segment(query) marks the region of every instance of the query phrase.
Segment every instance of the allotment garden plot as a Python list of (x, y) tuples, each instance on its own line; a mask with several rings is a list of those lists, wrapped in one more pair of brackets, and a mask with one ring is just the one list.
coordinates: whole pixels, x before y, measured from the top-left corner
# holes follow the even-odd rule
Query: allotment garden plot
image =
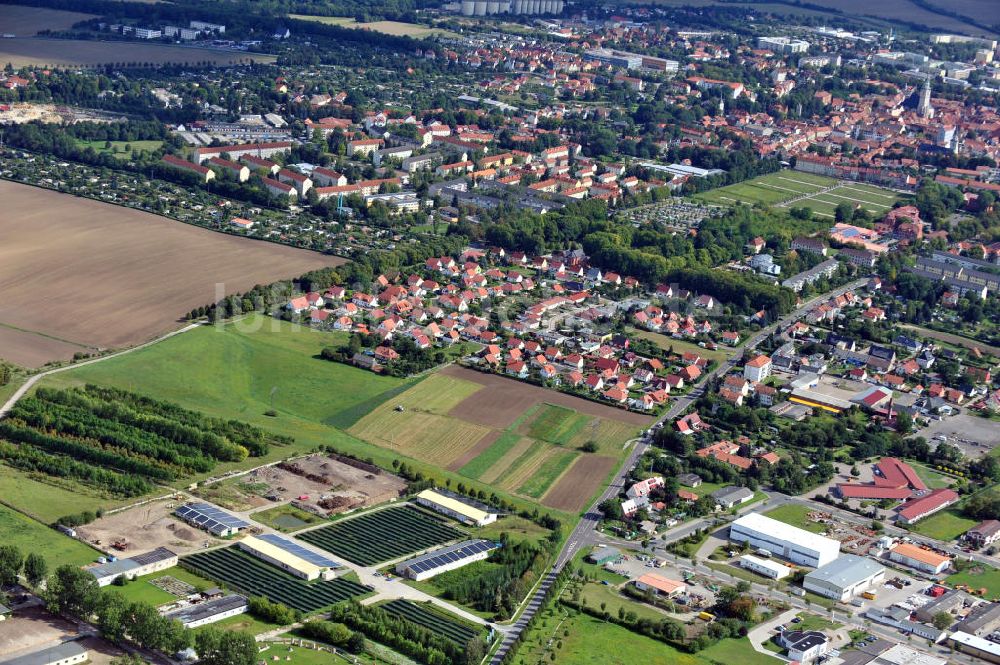
[(400, 506), (376, 511), (340, 521), (325, 527), (308, 531), (297, 536), (302, 540), (357, 564), (371, 566), (419, 552), (464, 537), (464, 533), (441, 520), (411, 506)]
[(308, 582), (283, 571), (231, 546), (191, 555), (183, 559), (183, 564), (202, 576), (225, 584), (232, 589), (254, 596), (263, 596), (274, 602), (279, 602), (303, 612), (313, 612), (368, 593), (370, 589), (362, 584), (346, 579), (323, 580)]
[(744, 204), (753, 205), (758, 203), (781, 208), (805, 207), (811, 209), (816, 217), (833, 220), (837, 206), (843, 203), (862, 208), (874, 216), (881, 216), (903, 197), (895, 192), (872, 185), (847, 181), (795, 171), (785, 170), (756, 178), (744, 182), (697, 194), (694, 199), (706, 203), (731, 205)]

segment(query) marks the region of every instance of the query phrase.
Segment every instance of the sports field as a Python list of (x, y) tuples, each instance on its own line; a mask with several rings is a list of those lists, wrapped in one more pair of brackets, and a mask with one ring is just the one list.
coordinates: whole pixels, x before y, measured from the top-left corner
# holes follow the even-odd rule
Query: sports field
[(795, 171), (785, 170), (756, 178), (740, 183), (700, 193), (692, 198), (702, 202), (720, 205), (761, 204), (781, 208), (803, 207), (811, 209), (814, 216), (834, 220), (836, 207), (845, 202), (854, 207), (860, 206), (874, 216), (881, 216), (903, 197), (895, 192), (871, 185), (837, 180), (832, 178)]

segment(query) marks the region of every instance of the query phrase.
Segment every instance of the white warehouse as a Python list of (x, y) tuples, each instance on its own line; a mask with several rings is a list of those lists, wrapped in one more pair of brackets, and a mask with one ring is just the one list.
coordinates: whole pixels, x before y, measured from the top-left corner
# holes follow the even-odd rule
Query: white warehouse
[(740, 563), (741, 567), (766, 577), (777, 580), (788, 576), (793, 571), (789, 567), (774, 561), (750, 555), (745, 555), (740, 557)]
[(885, 579), (885, 568), (867, 557), (845, 554), (828, 564), (806, 575), (803, 582), (804, 589), (822, 596), (844, 602), (864, 592), (881, 585)]
[(735, 520), (730, 527), (730, 540), (736, 542), (747, 542), (752, 546), (797, 564), (818, 568), (831, 562), (840, 555), (840, 544), (837, 540), (821, 536), (756, 513), (749, 513)]

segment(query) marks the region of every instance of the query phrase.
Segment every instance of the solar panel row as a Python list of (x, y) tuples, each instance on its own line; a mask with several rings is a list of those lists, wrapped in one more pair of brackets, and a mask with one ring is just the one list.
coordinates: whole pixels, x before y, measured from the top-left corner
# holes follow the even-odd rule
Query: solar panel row
[(302, 559), (319, 567), (336, 568), (342, 567), (340, 563), (330, 558), (318, 553), (312, 551), (289, 539), (276, 534), (264, 534), (258, 537), (258, 538), (297, 556)]

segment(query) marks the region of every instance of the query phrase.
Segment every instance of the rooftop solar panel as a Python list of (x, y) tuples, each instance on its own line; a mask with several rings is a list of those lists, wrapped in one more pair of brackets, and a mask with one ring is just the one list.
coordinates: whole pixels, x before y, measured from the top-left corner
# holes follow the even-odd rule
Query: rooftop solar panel
[(276, 534), (264, 534), (258, 537), (265, 541), (297, 556), (304, 560), (317, 566), (331, 568), (337, 568), (342, 567), (340, 563), (328, 557), (310, 550), (292, 540)]
[(211, 530), (219, 530), (227, 528), (236, 529), (249, 528), (249, 523), (216, 507), (206, 503), (190, 503), (176, 509), (175, 513), (179, 516)]
[(442, 566), (456, 562), (478, 553), (485, 552), (498, 547), (496, 543), (484, 540), (468, 540), (440, 550), (419, 556), (401, 564), (401, 567), (409, 568), (417, 572), (426, 572)]

